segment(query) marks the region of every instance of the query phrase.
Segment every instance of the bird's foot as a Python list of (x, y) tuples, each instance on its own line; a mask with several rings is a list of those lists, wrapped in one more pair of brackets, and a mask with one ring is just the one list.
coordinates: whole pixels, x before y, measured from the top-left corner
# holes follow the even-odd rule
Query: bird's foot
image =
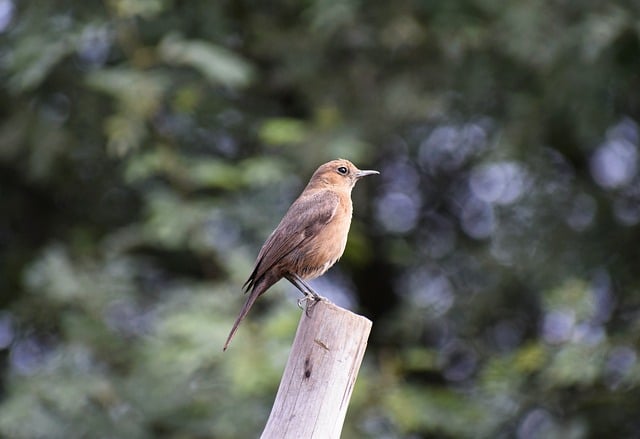
[(311, 316), (311, 312), (314, 306), (323, 299), (320, 295), (313, 293), (306, 293), (304, 297), (299, 299), (297, 303), (299, 308), (306, 311), (305, 312), (308, 318)]

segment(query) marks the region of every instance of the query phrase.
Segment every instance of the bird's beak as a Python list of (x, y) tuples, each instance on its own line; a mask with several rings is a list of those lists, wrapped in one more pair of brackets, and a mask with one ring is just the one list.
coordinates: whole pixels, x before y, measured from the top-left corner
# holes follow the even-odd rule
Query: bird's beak
[(355, 177), (358, 178), (364, 177), (370, 175), (380, 174), (378, 171), (374, 170), (359, 170), (355, 173)]

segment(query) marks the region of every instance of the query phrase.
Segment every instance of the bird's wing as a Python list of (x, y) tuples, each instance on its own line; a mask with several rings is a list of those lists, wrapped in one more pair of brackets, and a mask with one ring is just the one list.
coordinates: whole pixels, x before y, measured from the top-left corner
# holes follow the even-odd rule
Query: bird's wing
[(249, 290), (253, 284), (281, 259), (303, 243), (317, 234), (323, 226), (330, 222), (336, 213), (339, 202), (339, 194), (329, 190), (323, 190), (310, 195), (298, 198), (291, 206), (279, 224), (266, 241), (260, 251), (253, 271), (245, 284), (245, 288)]

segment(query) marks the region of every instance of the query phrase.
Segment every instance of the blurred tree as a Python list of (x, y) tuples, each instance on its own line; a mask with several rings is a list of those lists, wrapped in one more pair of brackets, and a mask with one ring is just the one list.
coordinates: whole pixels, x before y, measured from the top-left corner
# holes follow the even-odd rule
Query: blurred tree
[(331, 299), (374, 319), (374, 332), (345, 426), (344, 437), (507, 437), (530, 438), (635, 437), (640, 435), (638, 334), (640, 329), (639, 229), (640, 11), (634, 2), (423, 1), (378, 2), (229, 2), (138, 0), (86, 1), (0, 0), (0, 357), (0, 435), (13, 438), (122, 437), (243, 438), (256, 436), (266, 419), (299, 317), (291, 289), (283, 284), (262, 299), (225, 356), (220, 348), (241, 302), (240, 290), (260, 245), (319, 163), (340, 156), (383, 173), (354, 192), (355, 216), (344, 259), (316, 284)]

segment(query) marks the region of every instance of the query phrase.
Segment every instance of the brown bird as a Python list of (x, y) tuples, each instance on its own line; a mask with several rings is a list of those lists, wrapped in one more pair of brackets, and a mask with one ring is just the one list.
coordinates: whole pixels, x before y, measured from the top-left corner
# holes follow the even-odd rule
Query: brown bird
[(226, 350), (239, 325), (258, 297), (284, 277), (303, 293), (305, 298), (300, 300), (299, 304), (306, 300), (320, 300), (320, 296), (304, 281), (323, 275), (343, 254), (352, 217), (351, 191), (358, 179), (365, 176), (380, 173), (372, 170), (359, 170), (349, 160), (339, 159), (321, 165), (312, 176), (307, 186), (291, 206), (279, 224), (263, 245), (259, 253), (253, 270), (243, 287), (245, 291), (250, 293), (233, 326), (223, 349)]

